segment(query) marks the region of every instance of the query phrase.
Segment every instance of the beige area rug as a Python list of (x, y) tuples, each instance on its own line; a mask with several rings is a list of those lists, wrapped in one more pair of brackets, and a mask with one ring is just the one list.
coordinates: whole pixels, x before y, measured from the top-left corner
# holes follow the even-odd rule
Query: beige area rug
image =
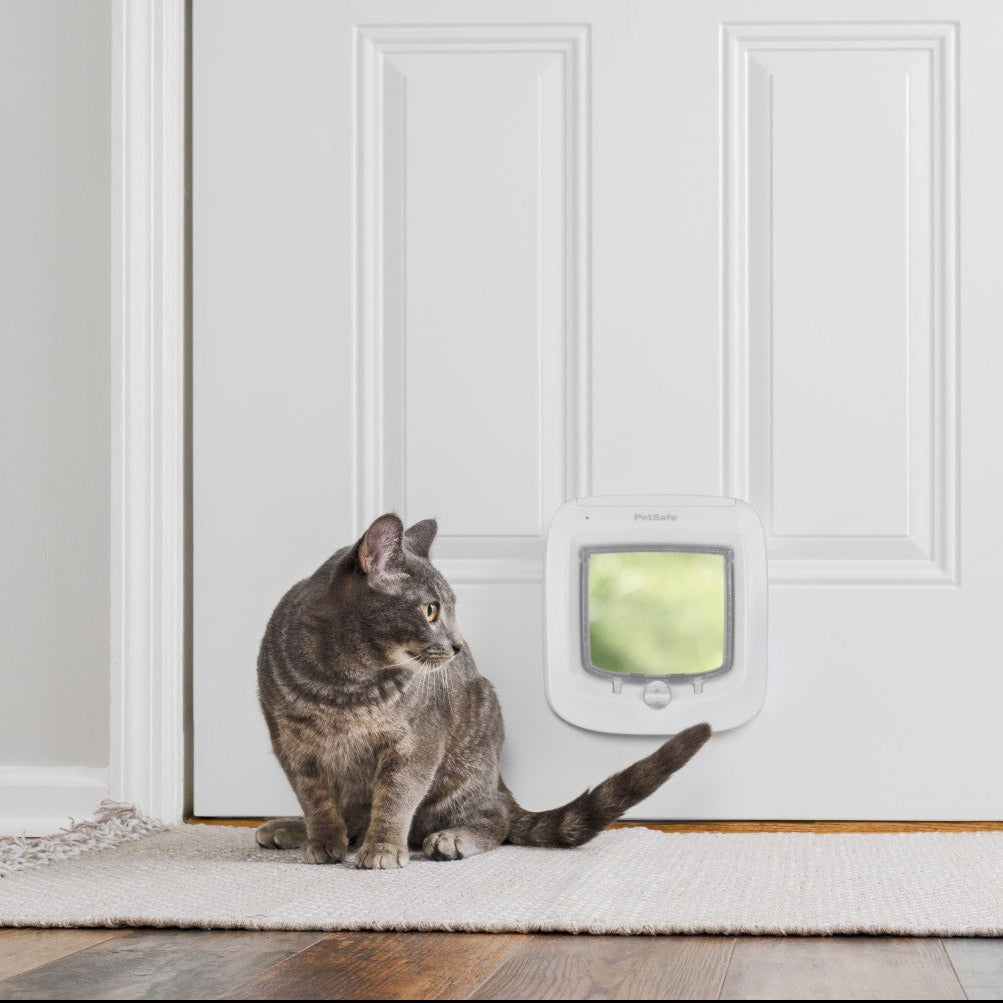
[(636, 934), (675, 933), (1003, 935), (1003, 832), (883, 834), (721, 833), (669, 834), (638, 828), (607, 831), (582, 849), (558, 850), (506, 847), (463, 861), (436, 864), (415, 856), (405, 870), (367, 873), (342, 865), (302, 865), (297, 852), (258, 849), (251, 829), (207, 826), (162, 826), (122, 806), (105, 806), (96, 823), (86, 823), (54, 841), (0, 840), (0, 926), (142, 926), (268, 929), (518, 931)]

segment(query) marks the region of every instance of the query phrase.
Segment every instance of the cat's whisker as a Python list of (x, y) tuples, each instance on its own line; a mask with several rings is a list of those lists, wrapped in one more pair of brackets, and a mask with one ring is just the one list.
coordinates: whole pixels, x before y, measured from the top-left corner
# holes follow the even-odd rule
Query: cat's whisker
[[(451, 698), (451, 688), (447, 677), (446, 676), (446, 672), (444, 672), (444, 685), (446, 690), (447, 702), (452, 716), (453, 710)], [(446, 671), (448, 671), (447, 667)]]
[(448, 665), (451, 660), (435, 663), (425, 663), (426, 668), (423, 674), (422, 698), (427, 698), (437, 703), (442, 701), (443, 695), (452, 713), (451, 691), (447, 677)]
[(453, 712), (451, 700), (451, 688), (449, 684), (448, 673), (448, 662), (443, 664), (441, 676), (442, 676), (443, 687), (446, 698), (446, 702), (449, 708), (451, 716)]
[(416, 662), (420, 664), (424, 664), (419, 656), (411, 656), (403, 662), (397, 662), (388, 664), (380, 667), (375, 671), (381, 671), (393, 668), (403, 668), (412, 663)]

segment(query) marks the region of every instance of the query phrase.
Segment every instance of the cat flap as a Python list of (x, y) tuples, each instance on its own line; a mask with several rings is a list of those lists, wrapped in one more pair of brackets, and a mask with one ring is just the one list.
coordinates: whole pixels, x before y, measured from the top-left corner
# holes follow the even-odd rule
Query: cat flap
[(546, 691), (551, 708), (569, 723), (596, 731), (623, 734), (672, 734), (705, 720), (718, 732), (746, 722), (759, 711), (766, 693), (767, 585), (765, 539), (759, 518), (748, 504), (731, 498), (692, 496), (641, 496), (576, 499), (559, 508), (549, 527), (545, 561)]

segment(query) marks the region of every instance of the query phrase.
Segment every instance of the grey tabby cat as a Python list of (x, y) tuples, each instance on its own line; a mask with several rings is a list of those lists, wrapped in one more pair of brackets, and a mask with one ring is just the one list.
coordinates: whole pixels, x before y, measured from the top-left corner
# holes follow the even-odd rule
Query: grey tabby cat
[(482, 852), (504, 843), (571, 848), (584, 843), (657, 788), (696, 753), (712, 733), (706, 723), (689, 728), (646, 757), (562, 807), (534, 813), (520, 807), (498, 774), (504, 727), (494, 687), (480, 675), (456, 624), (454, 591), (427, 558), (438, 526), (430, 519), (406, 529), (394, 513), (377, 518), (356, 544), (339, 550), (310, 577), (293, 586), (273, 612), (261, 646), (258, 666), (259, 696), (275, 752), (296, 793), (305, 817), (270, 820), (256, 831), (257, 842), (264, 847), (301, 848), (306, 863), (339, 862), (361, 840), (355, 863), (359, 868), (398, 868), (408, 863), (410, 846), (434, 860), (454, 860)]

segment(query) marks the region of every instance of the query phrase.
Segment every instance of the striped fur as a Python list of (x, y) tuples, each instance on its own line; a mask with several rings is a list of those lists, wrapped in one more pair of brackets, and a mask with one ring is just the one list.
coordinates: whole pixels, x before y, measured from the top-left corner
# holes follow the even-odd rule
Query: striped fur
[(513, 844), (535, 846), (572, 847), (584, 844), (630, 808), (652, 794), (674, 773), (689, 761), (711, 736), (711, 727), (705, 722), (685, 730), (666, 742), (650, 755), (608, 778), (564, 806), (540, 812), (530, 812), (518, 805), (502, 782), (502, 790), (509, 803), (510, 827), (505, 841)]
[[(359, 868), (388, 868), (406, 865), (410, 848), (421, 848), (430, 859), (451, 860), (482, 852), (506, 841), (523, 845), (579, 846), (650, 793), (690, 759), (711, 734), (708, 725), (695, 726), (562, 808), (532, 814), (520, 807), (501, 780), (499, 768), (504, 732), (500, 707), (493, 686), (478, 673), (473, 657), (457, 626), (454, 593), (427, 557), (437, 526), (429, 519), (405, 530), (397, 515), (379, 517), (355, 545), (338, 551), (309, 578), (293, 586), (276, 607), (264, 635), (258, 661), (259, 698), (275, 752), (303, 808), (304, 817), (269, 821), (255, 835), (260, 846), (300, 849), (306, 863), (328, 863), (343, 859), (354, 844)], [(423, 611), (431, 604), (436, 608), (431, 622)]]

